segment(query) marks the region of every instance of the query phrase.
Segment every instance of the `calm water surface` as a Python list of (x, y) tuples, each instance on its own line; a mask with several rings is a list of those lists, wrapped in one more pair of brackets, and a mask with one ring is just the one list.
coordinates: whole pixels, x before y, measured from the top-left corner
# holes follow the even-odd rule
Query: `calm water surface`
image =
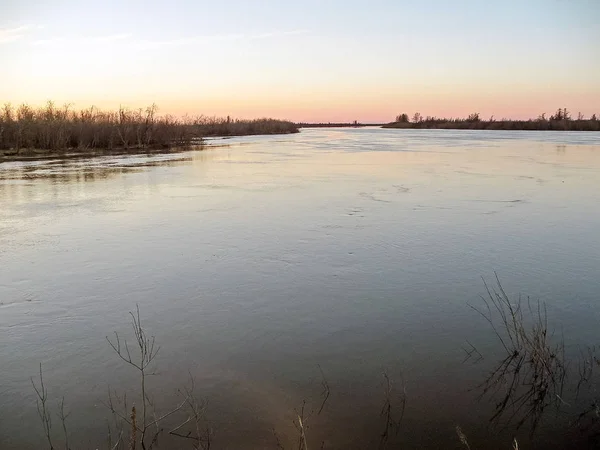
[(158, 405), (173, 404), (177, 389), (193, 374), (199, 395), (207, 400), (206, 415), (215, 431), (214, 448), (275, 448), (274, 428), (284, 444), (295, 440), (294, 412), (306, 398), (308, 409), (318, 409), (322, 367), (332, 394), (323, 412), (310, 418), (310, 438), (317, 449), (324, 440), (329, 448), (365, 448), (377, 444), (381, 433), (382, 373), (386, 370), (398, 392), (406, 388), (407, 404), (402, 430), (396, 440), (406, 448), (460, 448), (454, 429), (459, 423), (476, 447), (510, 448), (510, 433), (492, 439), (487, 422), (490, 405), (477, 401), (473, 392), (486, 368), (463, 361), (466, 340), (491, 351), (495, 344), (486, 323), (470, 308), (484, 291), (481, 277), (491, 280), (497, 271), (508, 293), (528, 295), (547, 303), (551, 323), (564, 334), (569, 347), (598, 342), (600, 273), (600, 137), (598, 133), (441, 131), (358, 129), (305, 130), (296, 135), (229, 139), (226, 146), (172, 155), (107, 157), (0, 164), (0, 449), (40, 449), (41, 435), (30, 380), (42, 362), (52, 407), (64, 395), (74, 439), (85, 449), (105, 446), (107, 389), (132, 390), (136, 377), (111, 351), (104, 337), (115, 331), (128, 335), (128, 312), (139, 305), (146, 327), (162, 346), (151, 382)]

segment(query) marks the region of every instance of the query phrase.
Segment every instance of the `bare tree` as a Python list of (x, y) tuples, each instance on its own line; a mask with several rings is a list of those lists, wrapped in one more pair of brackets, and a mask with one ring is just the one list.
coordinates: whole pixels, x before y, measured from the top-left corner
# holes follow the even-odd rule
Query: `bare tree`
[(163, 420), (181, 410), (189, 400), (188, 396), (180, 403), (166, 413), (159, 415), (154, 411), (151, 417), (149, 409), (155, 408), (148, 394), (146, 385), (149, 367), (155, 359), (160, 349), (155, 343), (155, 336), (148, 337), (142, 325), (140, 315), (139, 306), (136, 306), (136, 313), (129, 312), (132, 319), (131, 323), (135, 340), (135, 347), (131, 351), (126, 340), (122, 340), (116, 331), (114, 340), (106, 338), (111, 347), (120, 358), (139, 372), (140, 382), (141, 417), (137, 418), (137, 412), (134, 404), (130, 417), (117, 410), (111, 396), (109, 396), (109, 407), (112, 413), (129, 425), (131, 429), (130, 440), (130, 449), (134, 450), (137, 442), (143, 450), (150, 450), (155, 445), (162, 430), (160, 426)]

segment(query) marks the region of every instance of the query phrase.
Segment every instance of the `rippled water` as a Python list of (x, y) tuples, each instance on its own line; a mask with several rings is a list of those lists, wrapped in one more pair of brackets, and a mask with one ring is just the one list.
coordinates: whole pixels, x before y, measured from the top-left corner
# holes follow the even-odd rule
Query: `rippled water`
[(207, 399), (206, 415), (215, 431), (214, 448), (275, 448), (274, 428), (283, 442), (293, 442), (297, 434), (292, 422), (304, 398), (310, 410), (319, 409), (321, 389), (320, 365), (332, 391), (324, 412), (311, 416), (309, 438), (330, 448), (365, 448), (379, 443), (383, 396), (382, 372), (387, 372), (398, 392), (406, 388), (406, 411), (398, 441), (406, 448), (460, 447), (454, 428), (458, 423), (475, 443), (510, 448), (511, 434), (492, 439), (487, 424), (489, 405), (478, 401), (474, 391), (486, 367), (465, 361), (465, 341), (491, 349), (494, 341), (485, 322), (470, 308), (485, 291), (480, 277), (492, 280), (496, 271), (510, 294), (522, 293), (546, 302), (551, 323), (564, 335), (569, 347), (597, 343), (600, 282), (600, 139), (599, 133), (441, 131), (358, 129), (306, 130), (296, 135), (229, 139), (224, 146), (179, 154), (0, 163), (0, 448), (38, 448), (43, 434), (35, 413), (35, 397), (30, 380), (41, 362), (53, 408), (62, 396), (72, 413), (69, 420), (74, 437), (86, 449), (105, 445), (107, 389), (132, 390), (136, 376), (110, 351), (105, 336), (115, 331), (128, 334), (128, 313), (139, 304), (146, 327), (162, 346), (151, 383), (157, 404), (169, 404), (191, 372), (201, 397)]

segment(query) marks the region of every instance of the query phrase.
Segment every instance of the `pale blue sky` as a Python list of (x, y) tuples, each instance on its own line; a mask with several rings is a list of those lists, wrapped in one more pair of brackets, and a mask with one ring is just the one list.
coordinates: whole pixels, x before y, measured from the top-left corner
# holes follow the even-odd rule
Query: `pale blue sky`
[(294, 2), (230, 0), (226, 2), (181, 0), (163, 1), (121, 0), (89, 1), (65, 0), (6, 0), (0, 3), (0, 101), (40, 103), (48, 99), (83, 107), (93, 104), (109, 108), (124, 104), (135, 107), (157, 102), (163, 112), (244, 116), (276, 116), (299, 120), (359, 120), (388, 121), (401, 111), (440, 115), (464, 115), (475, 110), (486, 115), (528, 117), (563, 106), (589, 114), (600, 111), (600, 0), (541, 0), (490, 2), (466, 0), (424, 2), (331, 0)]

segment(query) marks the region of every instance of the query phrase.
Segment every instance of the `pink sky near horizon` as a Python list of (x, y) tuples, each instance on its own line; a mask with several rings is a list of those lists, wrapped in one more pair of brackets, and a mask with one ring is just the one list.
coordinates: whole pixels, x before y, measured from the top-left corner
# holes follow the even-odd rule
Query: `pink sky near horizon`
[(586, 117), (596, 114), (600, 117), (600, 89), (578, 92), (555, 89), (534, 91), (526, 91), (517, 87), (509, 87), (499, 93), (480, 91), (461, 86), (433, 86), (428, 89), (424, 87), (407, 88), (394, 92), (387, 88), (379, 92), (375, 89), (369, 88), (347, 95), (343, 92), (329, 92), (325, 89), (312, 93), (276, 92), (272, 94), (261, 92), (251, 95), (242, 93), (205, 96), (200, 95), (184, 97), (176, 95), (160, 94), (123, 95), (114, 100), (106, 96), (84, 95), (69, 95), (37, 100), (34, 95), (21, 97), (15, 96), (6, 100), (15, 105), (25, 102), (39, 107), (51, 99), (56, 105), (71, 104), (74, 109), (86, 108), (93, 105), (102, 109), (116, 109), (122, 106), (133, 109), (144, 108), (153, 103), (158, 105), (160, 114), (186, 115), (227, 116), (238, 118), (274, 117), (299, 122), (350, 122), (355, 120), (366, 123), (383, 123), (392, 121), (397, 115), (405, 112), (411, 116), (417, 111), (424, 116), (451, 117), (465, 117), (474, 112), (478, 113), (484, 118), (534, 119), (544, 112), (548, 116), (560, 108), (567, 108), (575, 118), (580, 111)]

